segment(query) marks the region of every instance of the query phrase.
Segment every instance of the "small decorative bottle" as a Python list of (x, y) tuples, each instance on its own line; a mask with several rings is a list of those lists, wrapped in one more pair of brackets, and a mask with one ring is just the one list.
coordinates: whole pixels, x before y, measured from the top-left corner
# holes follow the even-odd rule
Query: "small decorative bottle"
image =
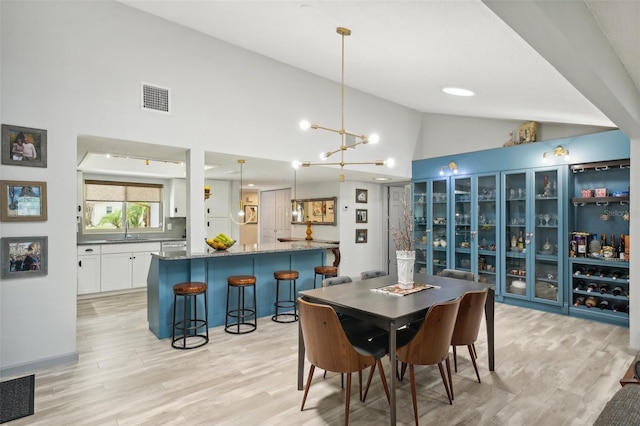
[(601, 249), (601, 246), (600, 241), (597, 234), (593, 234), (590, 244), (589, 248), (591, 254), (599, 254)]

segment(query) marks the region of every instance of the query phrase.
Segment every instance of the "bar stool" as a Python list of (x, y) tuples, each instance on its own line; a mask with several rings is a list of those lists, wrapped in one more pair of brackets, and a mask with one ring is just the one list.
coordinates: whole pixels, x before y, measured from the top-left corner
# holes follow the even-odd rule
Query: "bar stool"
[[(200, 347), (206, 344), (209, 340), (208, 325), (207, 284), (203, 282), (186, 282), (173, 285), (174, 299), (172, 337), (172, 347), (178, 349), (192, 349)], [(177, 300), (178, 296), (183, 297), (183, 319), (176, 322)], [(197, 307), (197, 299), (199, 295), (204, 295), (204, 318), (198, 318)], [(201, 340), (201, 342), (189, 345), (187, 343), (187, 338), (192, 339)], [(206, 334), (198, 334), (198, 330), (204, 327)], [(188, 302), (190, 298), (193, 302), (192, 313)], [(182, 336), (176, 337), (176, 330), (182, 331)], [(182, 339), (182, 345), (176, 343)], [(193, 314), (189, 317), (188, 318), (188, 314)]]
[(338, 273), (338, 270), (336, 266), (316, 266), (314, 269), (314, 288), (316, 288), (316, 279), (319, 274), (321, 277), (321, 284), (323, 279), (330, 277), (336, 277)]
[[(297, 321), (298, 317), (296, 303), (295, 299), (297, 294), (296, 289), (296, 281), (299, 277), (298, 271), (292, 270), (282, 270), (274, 272), (274, 277), (276, 281), (276, 292), (275, 313), (271, 319), (276, 322), (283, 323), (288, 323)], [(290, 285), (289, 292), (289, 299), (280, 299), (279, 290), (281, 281), (289, 281)], [(293, 313), (289, 312), (281, 313), (278, 311), (281, 309), (286, 309), (288, 310), (293, 309)], [(278, 317), (293, 317), (287, 320), (282, 320)]]
[[(233, 334), (245, 334), (255, 331), (257, 327), (257, 318), (256, 311), (257, 307), (256, 294), (256, 277), (248, 275), (238, 275), (236, 276), (230, 276), (226, 279), (228, 284), (227, 293), (225, 327), (225, 332)], [(249, 287), (253, 288), (253, 305), (252, 309), (245, 306), (245, 289)], [(237, 300), (236, 309), (229, 309), (230, 292), (232, 288), (237, 288)], [(228, 318), (235, 318), (235, 322), (230, 324)], [(254, 321), (250, 322), (251, 318)], [(243, 328), (241, 332), (241, 325)]]

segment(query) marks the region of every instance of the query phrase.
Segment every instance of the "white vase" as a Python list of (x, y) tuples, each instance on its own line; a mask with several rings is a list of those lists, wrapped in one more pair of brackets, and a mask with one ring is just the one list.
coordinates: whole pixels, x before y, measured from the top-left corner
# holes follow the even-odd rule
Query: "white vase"
[(400, 288), (407, 289), (413, 288), (414, 280), (415, 251), (396, 250), (397, 261), (398, 279), (398, 284)]

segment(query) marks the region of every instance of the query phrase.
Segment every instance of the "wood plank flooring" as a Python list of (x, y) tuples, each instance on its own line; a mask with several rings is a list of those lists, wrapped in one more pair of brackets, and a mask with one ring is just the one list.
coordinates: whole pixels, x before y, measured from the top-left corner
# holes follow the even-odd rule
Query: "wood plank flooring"
[[(171, 349), (169, 339), (159, 340), (146, 328), (146, 292), (79, 300), (77, 340), (79, 362), (36, 372), (35, 415), (8, 423), (14, 425), (302, 425), (342, 425), (344, 394), (340, 387), (340, 375), (316, 373), (304, 412), (299, 411), (303, 392), (296, 391), (297, 341), (298, 324), (275, 324), (268, 318), (260, 319), (257, 331), (246, 335), (229, 335), (220, 327), (210, 329), (210, 343), (191, 352)], [(628, 329), (496, 303), (496, 372), (488, 372), (486, 357), (486, 335), (482, 329), (477, 346), (482, 383), (478, 384), (466, 348), (459, 348), (457, 373), (453, 373), (455, 402), (449, 406), (437, 367), (417, 367), (418, 401), (421, 425), (590, 425), (619, 386), (618, 381), (633, 358), (627, 351)], [(351, 425), (388, 425), (388, 406), (378, 375), (374, 379), (366, 404), (358, 401), (357, 380), (354, 374), (350, 415)], [(410, 385), (407, 377), (398, 387), (398, 424), (413, 424)]]

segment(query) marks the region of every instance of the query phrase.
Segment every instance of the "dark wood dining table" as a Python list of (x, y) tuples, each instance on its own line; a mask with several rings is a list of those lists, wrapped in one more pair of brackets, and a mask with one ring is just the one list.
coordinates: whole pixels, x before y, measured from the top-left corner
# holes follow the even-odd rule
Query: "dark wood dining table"
[[(494, 372), (494, 313), (495, 285), (430, 275), (416, 274), (415, 283), (428, 284), (435, 287), (405, 295), (391, 294), (374, 290), (397, 283), (397, 276), (386, 276), (339, 285), (303, 291), (299, 295), (310, 302), (330, 305), (338, 312), (350, 315), (372, 323), (389, 332), (390, 382), (390, 425), (396, 425), (396, 332), (400, 327), (424, 318), (429, 308), (435, 304), (457, 299), (467, 292), (485, 289), (489, 291), (485, 308), (489, 370)], [(305, 351), (301, 328), (299, 326), (298, 381), (298, 390), (303, 390)]]

